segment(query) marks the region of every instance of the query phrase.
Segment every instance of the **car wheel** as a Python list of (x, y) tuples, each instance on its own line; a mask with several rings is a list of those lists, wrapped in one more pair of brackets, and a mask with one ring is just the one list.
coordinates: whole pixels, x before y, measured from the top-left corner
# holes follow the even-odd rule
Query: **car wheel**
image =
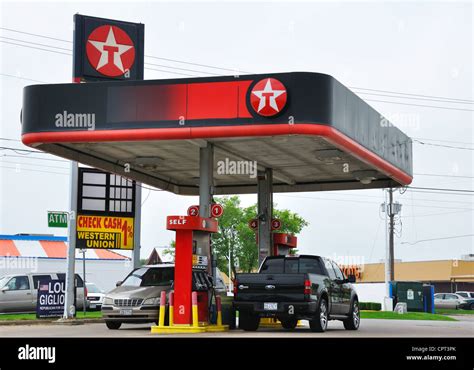
[(283, 320), (280, 320), (283, 328), (288, 330), (292, 330), (296, 328), (298, 321), (297, 319), (287, 319)]
[(113, 330), (118, 330), (121, 326), (122, 323), (121, 322), (111, 321), (106, 321), (105, 323), (108, 329)]
[(474, 303), (471, 303), (469, 306), (470, 311), (471, 310), (474, 310)]
[(323, 332), (327, 329), (328, 321), (328, 308), (327, 301), (324, 297), (320, 301), (319, 306), (313, 319), (309, 321), (311, 331), (316, 332)]
[(244, 330), (245, 331), (255, 331), (259, 328), (260, 319), (259, 317), (248, 312), (243, 311), (245, 312), (239, 312), (239, 328)]
[(344, 320), (343, 321), (344, 328), (347, 330), (358, 330), (358, 329), (360, 325), (360, 312), (358, 302), (357, 300), (354, 300), (351, 305), (351, 309), (348, 318)]

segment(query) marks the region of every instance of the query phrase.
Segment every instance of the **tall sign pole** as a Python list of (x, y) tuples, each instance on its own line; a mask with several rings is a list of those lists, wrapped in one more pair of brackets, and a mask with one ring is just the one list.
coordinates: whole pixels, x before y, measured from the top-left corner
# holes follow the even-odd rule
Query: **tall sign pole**
[(142, 188), (141, 183), (135, 183), (135, 207), (134, 230), (134, 248), (132, 254), (133, 268), (135, 269), (141, 266), (140, 260), (141, 238), (141, 218)]
[(78, 163), (74, 161), (71, 161), (70, 166), (70, 198), (68, 238), (67, 266), (66, 279), (66, 290), (63, 319), (73, 318), (75, 314), (75, 296), (74, 292), (75, 288), (75, 260), (76, 238), (76, 226), (77, 206), (78, 184)]
[[(144, 50), (144, 25), (140, 24), (87, 16), (76, 14), (74, 18), (73, 53), (73, 64), (72, 81), (76, 83), (91, 81), (129, 80), (143, 80)], [(70, 172), (70, 214), (67, 261), (65, 307), (64, 305), (64, 319), (72, 318), (75, 314), (75, 259), (77, 218), (78, 186), (78, 163), (72, 160)], [(139, 263), (139, 247), (138, 251), (134, 252), (134, 265)], [(137, 214), (140, 215), (141, 207), (137, 208)]]

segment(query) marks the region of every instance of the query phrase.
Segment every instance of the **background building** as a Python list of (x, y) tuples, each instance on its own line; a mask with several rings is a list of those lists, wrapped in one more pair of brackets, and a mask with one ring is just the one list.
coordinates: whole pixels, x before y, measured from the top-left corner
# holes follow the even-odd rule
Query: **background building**
[[(462, 259), (444, 260), (403, 262), (399, 261), (395, 261), (395, 281), (416, 281), (434, 285), (435, 287), (435, 292), (453, 292), (463, 290), (474, 291), (474, 255), (467, 255), (460, 258)], [(351, 269), (358, 272), (356, 275), (358, 283), (383, 283), (385, 278), (384, 273), (384, 262), (379, 263), (373, 263), (362, 266), (345, 266), (345, 272)]]
[[(62, 237), (38, 235), (0, 235), (0, 276), (12, 274), (31, 272), (66, 272), (67, 266), (66, 260), (67, 252), (67, 237)], [(123, 280), (133, 267), (130, 258), (110, 250), (92, 249), (87, 249), (85, 254), (86, 270), (86, 281), (94, 283), (103, 290), (108, 291), (115, 287), (116, 282)], [(83, 274), (83, 253), (77, 249), (75, 270), (82, 278)]]

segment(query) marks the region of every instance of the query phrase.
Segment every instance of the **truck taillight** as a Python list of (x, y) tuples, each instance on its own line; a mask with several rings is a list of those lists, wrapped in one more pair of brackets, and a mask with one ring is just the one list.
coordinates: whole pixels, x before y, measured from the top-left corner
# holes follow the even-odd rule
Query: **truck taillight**
[(238, 284), (237, 280), (234, 280), (233, 287), (233, 289), (234, 297), (237, 293), (238, 288)]
[(312, 294), (311, 281), (307, 279), (306, 281), (305, 279), (304, 286), (304, 294), (309, 295), (311, 295)]

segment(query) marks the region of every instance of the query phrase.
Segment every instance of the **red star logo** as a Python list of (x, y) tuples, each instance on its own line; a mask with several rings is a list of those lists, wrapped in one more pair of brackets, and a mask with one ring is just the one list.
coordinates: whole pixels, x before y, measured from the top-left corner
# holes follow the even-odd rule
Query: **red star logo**
[(279, 80), (272, 78), (268, 78), (258, 82), (253, 88), (250, 95), (250, 102), (253, 108), (259, 115), (269, 117), (280, 113), (286, 104), (287, 100), (287, 92), (285, 87)]
[(111, 77), (123, 76), (133, 65), (135, 58), (135, 48), (131, 39), (126, 32), (116, 26), (104, 25), (95, 29), (89, 36), (86, 46), (86, 51), (87, 57), (91, 65), (99, 72), (104, 75)]

